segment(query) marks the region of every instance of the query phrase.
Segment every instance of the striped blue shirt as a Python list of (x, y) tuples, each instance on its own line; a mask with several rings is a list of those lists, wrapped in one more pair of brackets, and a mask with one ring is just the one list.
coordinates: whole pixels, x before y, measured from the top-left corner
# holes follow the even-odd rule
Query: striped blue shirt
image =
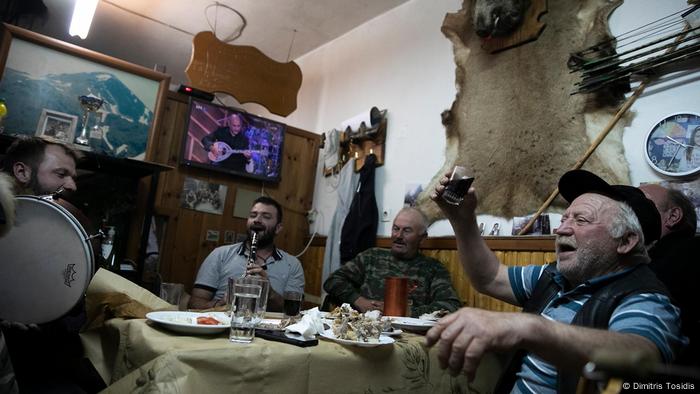
[[(627, 297), (615, 308), (609, 321), (609, 330), (619, 332), (636, 334), (647, 338), (656, 345), (664, 361), (669, 362), (674, 358), (676, 349), (685, 344), (686, 339), (680, 335), (680, 310), (673, 305), (667, 296), (654, 293), (643, 293)], [(546, 319), (570, 324), (576, 314), (597, 288), (628, 272), (624, 271), (592, 279), (568, 291), (566, 281), (560, 273), (555, 273), (554, 280), (560, 288), (556, 297), (546, 306), (541, 314)], [(557, 368), (528, 352), (524, 360), (512, 391), (514, 393), (556, 393), (557, 377)], [(530, 266), (521, 267), (508, 267), (508, 273), (512, 289), (520, 305), (532, 296), (535, 286), (546, 266)]]

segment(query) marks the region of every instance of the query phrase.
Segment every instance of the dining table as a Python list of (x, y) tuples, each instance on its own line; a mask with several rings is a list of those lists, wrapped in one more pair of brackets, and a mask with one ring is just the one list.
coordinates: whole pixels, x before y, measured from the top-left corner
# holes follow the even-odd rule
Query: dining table
[[(437, 358), (437, 348), (425, 346), (424, 331), (412, 332), (405, 330), (390, 343), (369, 347), (343, 343), (322, 337), (315, 346), (303, 347), (256, 337), (250, 344), (231, 343), (228, 330), (211, 333), (181, 333), (151, 320), (114, 312), (117, 308), (105, 309), (105, 300), (115, 293), (151, 310), (162, 309), (169, 304), (136, 288), (132, 283), (111, 277), (111, 273), (98, 272), (98, 284), (89, 286), (87, 297), (90, 325), (81, 335), (85, 353), (107, 384), (106, 393), (215, 393), (219, 392), (284, 393), (485, 393), (491, 392), (500, 372), (499, 361), (495, 355), (488, 354), (482, 359), (474, 381), (468, 381), (464, 375), (452, 376), (440, 367)], [(124, 313), (126, 303), (122, 301), (119, 307)]]

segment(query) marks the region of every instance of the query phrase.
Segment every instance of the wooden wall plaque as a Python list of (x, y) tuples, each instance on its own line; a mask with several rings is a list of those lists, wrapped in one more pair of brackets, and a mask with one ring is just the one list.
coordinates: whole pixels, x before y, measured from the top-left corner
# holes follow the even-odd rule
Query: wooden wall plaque
[(241, 103), (253, 102), (262, 105), (272, 113), (282, 116), (287, 116), (297, 108), (297, 94), (302, 82), (302, 72), (295, 62), (279, 63), (268, 57), (255, 47), (249, 46), (230, 45), (222, 42), (210, 31), (197, 33), (193, 40), (193, 52), (192, 57), (185, 71), (193, 87), (210, 92), (222, 92), (232, 95)]

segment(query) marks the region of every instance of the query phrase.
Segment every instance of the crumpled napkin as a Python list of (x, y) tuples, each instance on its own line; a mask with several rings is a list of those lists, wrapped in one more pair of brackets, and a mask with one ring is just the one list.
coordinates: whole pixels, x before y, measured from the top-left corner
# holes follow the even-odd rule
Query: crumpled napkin
[(294, 332), (300, 334), (305, 338), (313, 338), (317, 334), (319, 334), (324, 331), (324, 327), (321, 315), (317, 307), (315, 307), (305, 312), (305, 313), (300, 321), (285, 328), (285, 331), (290, 332)]

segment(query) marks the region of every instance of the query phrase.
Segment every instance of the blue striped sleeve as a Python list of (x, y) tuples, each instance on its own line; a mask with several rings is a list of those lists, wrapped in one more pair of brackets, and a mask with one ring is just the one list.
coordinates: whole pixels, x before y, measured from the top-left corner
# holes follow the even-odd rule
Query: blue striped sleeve
[(671, 362), (681, 347), (687, 345), (688, 341), (680, 332), (680, 310), (671, 303), (668, 297), (660, 294), (645, 293), (631, 296), (624, 299), (618, 306), (613, 313), (609, 323), (609, 329), (613, 331), (636, 334), (646, 338), (655, 344), (665, 362)]
[(530, 265), (528, 266), (514, 266), (508, 267), (508, 274), (511, 287), (514, 294), (519, 305), (523, 305), (527, 299), (529, 299), (535, 286), (546, 266), (542, 265)]

